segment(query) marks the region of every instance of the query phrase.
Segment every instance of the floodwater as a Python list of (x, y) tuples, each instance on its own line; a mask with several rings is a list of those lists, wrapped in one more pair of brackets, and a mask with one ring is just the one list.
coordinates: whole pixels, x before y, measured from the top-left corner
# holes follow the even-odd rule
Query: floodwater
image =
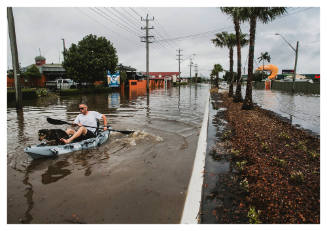
[[(263, 108), (274, 112), (290, 120), (290, 122), (294, 125), (311, 131), (315, 134), (320, 135), (320, 95), (300, 94), (292, 94), (285, 92), (273, 90), (263, 90), (253, 89), (253, 93), (252, 97), (254, 102)], [(242, 89), (243, 99), (245, 95), (245, 88)]]
[[(29, 101), (25, 100), (23, 110), (16, 110), (13, 105), (8, 104), (7, 119), (7, 223), (69, 223), (116, 224), (179, 223), (191, 174), (198, 137), (202, 122), (205, 103), (208, 98), (209, 85), (204, 84), (196, 86), (185, 86), (178, 88), (158, 89), (151, 91), (149, 99), (145, 96), (124, 95), (117, 93), (62, 97), (50, 99), (41, 99)], [(89, 110), (95, 110), (106, 115), (109, 122), (113, 129), (122, 130), (136, 130), (134, 134), (126, 135), (113, 131), (108, 142), (96, 149), (80, 151), (47, 159), (33, 160), (22, 151), (26, 146), (39, 143), (37, 135), (37, 130), (45, 128), (57, 128), (66, 129), (67, 125), (52, 125), (47, 123), (46, 117), (67, 121), (72, 121), (78, 113), (78, 105), (81, 101), (89, 104)]]

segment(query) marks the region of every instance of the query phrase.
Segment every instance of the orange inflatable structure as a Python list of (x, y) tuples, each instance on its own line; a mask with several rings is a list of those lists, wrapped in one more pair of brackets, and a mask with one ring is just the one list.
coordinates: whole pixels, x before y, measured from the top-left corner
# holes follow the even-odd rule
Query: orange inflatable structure
[(269, 76), (268, 75), (268, 79), (275, 79), (276, 75), (277, 77), (278, 71), (278, 67), (274, 65), (270, 64), (266, 65), (263, 65), (259, 67), (256, 69), (257, 71), (261, 70), (262, 72), (262, 70), (266, 71), (270, 71), (271, 72)]

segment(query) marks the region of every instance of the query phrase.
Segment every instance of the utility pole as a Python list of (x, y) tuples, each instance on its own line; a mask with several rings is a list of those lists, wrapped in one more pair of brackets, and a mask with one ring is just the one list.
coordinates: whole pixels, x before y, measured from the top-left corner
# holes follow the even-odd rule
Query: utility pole
[(277, 33), (274, 34), (277, 35), (281, 36), (281, 37), (290, 47), (295, 53), (295, 62), (293, 76), (292, 92), (293, 94), (295, 91), (295, 86), (296, 70), (297, 66), (298, 52), (299, 41), (297, 41), (296, 48), (293, 47), (281, 34)]
[(8, 30), (9, 32), (10, 43), (12, 58), (13, 74), (14, 72), (15, 85), (16, 105), (17, 110), (22, 108), (22, 94), (21, 90), (20, 79), (18, 78), (19, 64), (18, 57), (18, 53), (16, 41), (15, 26), (13, 14), (12, 7), (7, 7)]
[(192, 63), (192, 58), (190, 58), (190, 66), (189, 64), (190, 68), (190, 82), (192, 80), (191, 69), (192, 69), (193, 61)]
[(145, 20), (141, 16), (141, 21), (145, 21), (146, 22), (146, 26), (145, 27), (141, 27), (142, 30), (146, 30), (146, 35), (142, 37), (142, 38), (146, 39), (140, 42), (146, 42), (146, 68), (147, 82), (146, 86), (147, 90), (147, 93), (149, 93), (149, 43), (153, 43), (149, 41), (149, 38), (153, 38), (155, 36), (149, 36), (149, 29), (154, 29), (154, 27), (153, 26), (149, 28), (149, 21), (154, 21), (154, 17), (151, 19), (148, 18), (148, 13)]
[(298, 51), (299, 41), (297, 41), (297, 43), (295, 53), (296, 53), (295, 58), (294, 74), (293, 79), (292, 89), (292, 93), (296, 92), (295, 91), (295, 83), (296, 73), (297, 65), (298, 55)]
[(63, 43), (63, 62), (65, 59), (65, 53), (66, 51), (65, 42), (64, 38), (62, 39)]
[(179, 77), (178, 75), (179, 79), (179, 83), (180, 81), (180, 72), (181, 74), (180, 70), (181, 56), (183, 56), (179, 53), (182, 51), (184, 51), (180, 49), (176, 50), (178, 51), (177, 57), (178, 57), (177, 61), (178, 59), (178, 64), (179, 70), (178, 68), (179, 72)]
[(196, 63), (194, 67), (195, 69), (195, 84), (197, 84), (198, 68), (198, 66)]

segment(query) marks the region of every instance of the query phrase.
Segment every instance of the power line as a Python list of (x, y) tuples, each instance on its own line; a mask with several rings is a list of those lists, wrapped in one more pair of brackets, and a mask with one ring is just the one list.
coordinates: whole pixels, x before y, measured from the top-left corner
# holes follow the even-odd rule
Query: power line
[[(119, 11), (112, 7), (113, 8), (104, 8), (105, 10), (113, 16), (117, 18), (120, 22), (124, 23), (124, 25), (135, 32), (136, 32), (137, 35), (140, 36), (139, 32), (137, 28), (134, 28), (135, 24), (131, 23), (126, 17), (122, 17), (121, 13)], [(117, 12), (119, 13), (116, 13)]]
[(99, 13), (103, 16), (108, 20), (115, 23), (114, 25), (118, 26), (124, 30), (135, 35), (135, 36), (139, 37), (139, 35), (135, 32), (131, 30), (131, 29), (120, 22), (116, 20), (110, 15), (109, 15), (105, 12), (104, 12), (100, 9), (95, 7), (93, 10), (93, 8), (89, 8), (92, 10), (99, 14)]
[[(134, 41), (130, 39), (130, 38), (123, 35), (116, 31), (112, 30), (113, 29), (109, 27), (105, 24), (104, 24), (100, 21), (96, 19), (96, 18), (85, 12), (80, 8), (76, 8), (75, 6), (75, 9), (79, 10), (81, 12), (89, 18), (102, 26), (103, 26), (111, 32), (111, 34), (109, 35), (116, 37), (120, 39), (121, 38), (123, 38), (129, 41), (135, 42)], [(104, 17), (100, 16), (97, 12), (95, 12), (96, 14), (97, 15), (101, 17), (102, 18)], [(118, 36), (119, 34), (119, 38)]]
[(218, 29), (208, 31), (195, 34), (194, 34), (183, 36), (172, 38), (167, 39), (163, 40), (158, 40), (155, 42), (166, 41), (181, 40), (189, 38), (201, 37), (201, 36), (214, 33), (218, 33), (220, 31), (228, 29), (226, 28), (230, 28), (233, 26), (228, 26), (230, 27), (226, 27), (216, 30)]
[[(117, 12), (117, 15), (115, 12), (115, 16), (120, 20), (124, 19), (123, 20), (128, 23), (129, 26), (132, 26), (133, 30), (137, 30), (137, 34), (138, 32), (139, 34), (138, 29), (134, 29), (135, 22), (135, 20), (137, 24), (141, 23), (139, 21), (134, 19), (134, 18), (131, 19), (130, 17), (118, 10), (118, 8), (116, 8), (112, 7), (111, 10), (113, 10)], [(162, 48), (166, 48), (161, 44), (155, 44), (156, 47), (159, 46)], [(141, 36), (142, 35), (138, 36), (141, 37)], [(106, 9), (108, 10), (107, 7)]]
[[(159, 22), (157, 18), (156, 21), (153, 22), (156, 23), (163, 32), (164, 34), (165, 32), (166, 36), (166, 37), (170, 37), (170, 36), (165, 29)], [(176, 47), (176, 45), (174, 43), (176, 42), (169, 41), (165, 41), (169, 46)], [(165, 36), (161, 35), (162, 34), (158, 32), (160, 39), (161, 37), (163, 41), (165, 37)], [(150, 11), (148, 7), (147, 9), (150, 14)]]

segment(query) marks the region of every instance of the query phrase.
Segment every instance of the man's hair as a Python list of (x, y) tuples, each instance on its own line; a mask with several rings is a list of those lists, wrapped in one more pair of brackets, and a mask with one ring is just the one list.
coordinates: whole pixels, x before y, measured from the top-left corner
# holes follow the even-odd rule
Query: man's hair
[(84, 106), (88, 108), (87, 104), (83, 103), (80, 103), (79, 106), (82, 105), (86, 105)]

